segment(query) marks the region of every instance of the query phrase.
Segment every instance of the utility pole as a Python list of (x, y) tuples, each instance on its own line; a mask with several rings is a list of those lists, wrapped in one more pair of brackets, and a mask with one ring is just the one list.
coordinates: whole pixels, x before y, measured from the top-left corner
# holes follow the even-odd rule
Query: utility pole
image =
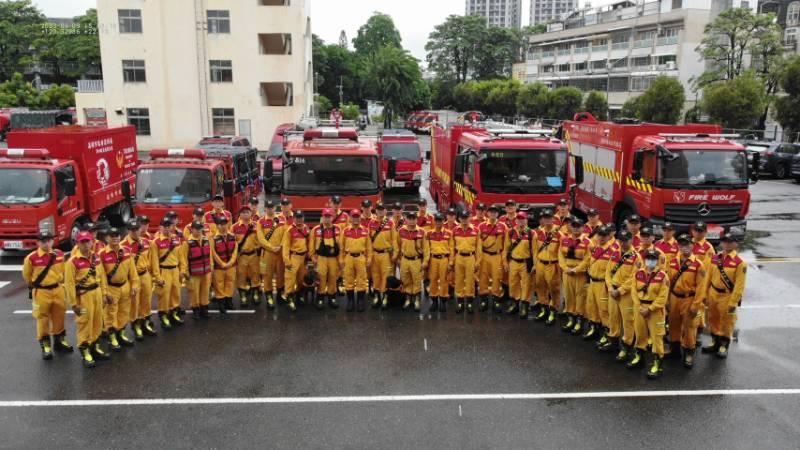
[(338, 86), (337, 84), (338, 91), (339, 89), (339, 107), (340, 109), (343, 105), (343, 76), (340, 76), (340, 82)]

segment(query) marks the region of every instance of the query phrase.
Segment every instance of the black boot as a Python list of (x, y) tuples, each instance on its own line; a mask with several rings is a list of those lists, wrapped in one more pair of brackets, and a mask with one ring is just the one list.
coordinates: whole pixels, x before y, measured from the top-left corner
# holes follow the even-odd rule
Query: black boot
[(69, 343), (66, 338), (66, 333), (67, 332), (63, 331), (55, 336), (54, 337), (54, 349), (58, 352), (66, 353), (70, 353), (74, 351), (73, 347)]
[(111, 357), (107, 351), (103, 349), (99, 339), (91, 345), (91, 352), (95, 359), (102, 360), (109, 360)]
[(102, 337), (106, 340), (112, 352), (119, 352), (122, 348), (120, 344), (116, 334), (116, 330), (111, 327), (107, 333), (103, 333)]
[(665, 354), (664, 359), (676, 359), (682, 356), (681, 347), (680, 342), (670, 342), (665, 343)]
[(529, 313), (529, 303), (525, 301), (520, 301), (519, 314), (519, 318), (523, 320), (527, 320)]
[(465, 299), (467, 313), (472, 314), (474, 313), (474, 297), (470, 297)]
[(599, 327), (598, 328), (596, 346), (599, 350), (602, 346), (602, 348), (607, 347), (609, 340), (608, 333), (608, 329), (599, 324), (595, 326)]
[(602, 343), (597, 345), (597, 350), (602, 353), (609, 353), (615, 349), (619, 347), (619, 338), (611, 337), (606, 337), (606, 341)]
[(365, 309), (366, 299), (367, 293), (362, 291), (357, 293), (357, 297), (356, 302), (357, 303), (356, 308), (357, 312), (363, 312)]
[(210, 319), (209, 309), (208, 305), (204, 305), (200, 307), (200, 314), (201, 318), (206, 319)]
[(171, 321), (176, 325), (180, 326), (184, 325), (185, 322), (183, 320), (180, 316), (181, 311), (180, 308), (175, 308), (172, 312), (170, 316)]
[(446, 311), (447, 303), (448, 299), (446, 298), (440, 298), (439, 301), (439, 312), (441, 313), (445, 313)]
[(555, 308), (551, 307), (547, 309), (549, 310), (547, 318), (545, 322), (546, 325), (550, 326), (555, 324), (557, 316), (557, 312)]
[(717, 351), (715, 355), (719, 358), (723, 359), (727, 358), (729, 350), (731, 339), (726, 337), (719, 337), (719, 343)]
[(200, 308), (198, 307), (192, 307), (192, 316), (193, 320), (199, 320), (200, 318)]
[(82, 364), (87, 368), (92, 368), (96, 366), (96, 363), (91, 350), (89, 346), (85, 345), (81, 345), (79, 348), (79, 352), (81, 356)]
[(353, 312), (355, 307), (355, 295), (354, 291), (346, 291), (346, 311), (349, 312)]
[(512, 315), (516, 313), (519, 309), (520, 305), (520, 301), (518, 300), (513, 300), (513, 299), (509, 301), (509, 305), (506, 311), (507, 315)]
[(143, 322), (143, 331), (146, 336), (150, 336), (151, 337), (157, 336), (157, 332), (154, 324), (151, 317), (149, 315), (147, 318), (142, 320)]
[(378, 292), (379, 291), (374, 291), (371, 302), (371, 307), (374, 309), (378, 308), (381, 305), (382, 301), (382, 293)]
[(116, 336), (118, 341), (122, 346), (126, 347), (130, 347), (134, 346), (134, 342), (129, 339), (125, 331), (126, 331), (124, 327), (116, 331)]
[(403, 310), (408, 310), (412, 305), (412, 299), (410, 294), (406, 294), (404, 303), (402, 307)]
[(717, 353), (720, 345), (720, 337), (716, 335), (712, 334), (711, 337), (711, 343), (707, 346), (701, 347), (701, 352), (705, 354), (712, 354)]
[(276, 300), (276, 296), (271, 290), (269, 291), (264, 291), (263, 294), (266, 301), (267, 307), (268, 309), (273, 310), (276, 306), (277, 302)]
[(39, 342), (42, 354), (42, 358), (45, 360), (51, 360), (53, 357), (53, 353), (51, 336), (48, 335), (40, 340)]
[(567, 319), (566, 323), (562, 326), (561, 330), (564, 332), (570, 332), (575, 322), (575, 316), (569, 313), (566, 314), (567, 318)]
[(484, 312), (488, 309), (489, 300), (486, 295), (481, 295), (480, 298), (479, 307), (479, 311)]
[(332, 309), (338, 309), (338, 302), (335, 294), (328, 296), (328, 306)]
[(240, 302), (240, 308), (242, 309), (246, 309), (250, 307), (249, 300), (248, 296), (249, 290), (245, 289), (238, 289), (239, 296)]
[(228, 310), (232, 310), (236, 308), (234, 308), (233, 297), (226, 297), (225, 300), (225, 308)]
[(291, 312), (295, 312), (297, 309), (297, 305), (296, 303), (297, 299), (297, 295), (296, 293), (292, 293), (287, 296), (287, 306), (288, 308)]
[(454, 287), (449, 287), (448, 290), (448, 299), (456, 299), (455, 295), (455, 291)]
[(534, 316), (534, 320), (537, 321), (543, 321), (547, 319), (548, 315), (548, 307), (545, 305), (537, 303), (534, 308), (538, 308), (538, 309)]
[(570, 331), (570, 334), (574, 336), (579, 335), (582, 333), (583, 329), (583, 324), (585, 320), (579, 316), (579, 317), (576, 318), (575, 323)]
[(643, 351), (635, 347), (631, 353), (631, 357), (626, 366), (629, 369), (633, 369), (637, 368), (641, 366), (643, 362), (643, 354), (642, 356)]
[(619, 342), (619, 351), (615, 357), (615, 361), (620, 362), (618, 363), (626, 362), (629, 358), (632, 348), (626, 344), (620, 339)]
[(584, 334), (581, 337), (583, 340), (588, 341), (596, 338), (597, 332), (597, 327), (595, 323), (593, 322), (588, 322), (588, 324), (586, 325)]
[(131, 327), (134, 337), (136, 341), (143, 341), (145, 333), (144, 330), (144, 319), (137, 319), (132, 323)]
[(254, 306), (254, 307), (258, 307), (262, 303), (261, 294), (260, 288), (256, 287), (250, 289), (251, 300)]
[(663, 357), (652, 353), (652, 361), (651, 365), (648, 369), (647, 374), (648, 379), (656, 379), (660, 377), (663, 371)]
[(694, 362), (695, 350), (693, 347), (692, 349), (686, 348), (682, 348), (682, 365), (688, 369), (692, 369)]
[(460, 314), (461, 313), (463, 312), (464, 308), (464, 300), (461, 298), (457, 298), (456, 300), (457, 304), (456, 309), (456, 313)]
[(421, 294), (416, 294), (412, 296), (414, 311), (416, 312), (420, 312), (422, 300), (421, 299)]
[(496, 313), (501, 313), (502, 311), (502, 304), (500, 300), (500, 298), (492, 296), (491, 298), (492, 302), (493, 311)]
[(431, 313), (436, 312), (438, 308), (438, 305), (439, 301), (437, 297), (433, 297), (431, 300), (431, 303), (428, 312)]

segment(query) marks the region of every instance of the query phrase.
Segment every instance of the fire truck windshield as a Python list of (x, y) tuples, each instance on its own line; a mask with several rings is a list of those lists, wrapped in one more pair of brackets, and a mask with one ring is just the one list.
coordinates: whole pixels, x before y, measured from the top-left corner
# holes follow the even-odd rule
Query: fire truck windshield
[(192, 169), (172, 167), (173, 168), (142, 168), (137, 172), (136, 201), (146, 204), (191, 204), (211, 201), (212, 196), (212, 172), (207, 169)]
[(368, 156), (356, 156), (332, 155), (330, 156), (292, 156), (285, 166), (284, 177), (284, 192), (288, 194), (303, 195), (312, 195), (318, 193), (328, 193), (362, 195), (372, 194), (378, 192), (378, 171), (376, 158)]
[(567, 153), (563, 150), (482, 150), (481, 155), (480, 170), (481, 186), (483, 191), (489, 193), (513, 193), (524, 194), (547, 193), (557, 193), (564, 192), (566, 188), (567, 166)]
[(658, 185), (663, 187), (692, 188), (704, 189), (710, 186), (722, 186), (741, 185), (748, 186), (746, 154), (744, 151), (705, 150), (670, 150), (674, 156), (667, 158), (659, 158), (659, 168)]
[(273, 157), (278, 157), (282, 156), (284, 152), (283, 145), (282, 143), (274, 143), (270, 145), (269, 150), (268, 157), (272, 158)]
[(418, 144), (414, 143), (383, 143), (383, 159), (391, 159), (413, 161), (420, 160), (421, 158), (420, 148)]
[(0, 204), (39, 204), (48, 201), (51, 197), (51, 175), (50, 171), (42, 169), (18, 169), (0, 169)]

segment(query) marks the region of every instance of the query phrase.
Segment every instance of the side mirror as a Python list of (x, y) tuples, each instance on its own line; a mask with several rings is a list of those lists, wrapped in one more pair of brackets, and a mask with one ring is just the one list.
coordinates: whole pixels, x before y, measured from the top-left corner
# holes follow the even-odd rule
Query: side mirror
[(427, 150), (425, 154), (425, 158), (426, 160), (430, 160), (431, 158), (431, 151), (429, 150)]
[(643, 166), (644, 155), (644, 151), (640, 150), (634, 154), (634, 158), (632, 166), (632, 177), (637, 180), (641, 180), (641, 174)]
[(131, 190), (130, 181), (126, 179), (122, 181), (121, 187), (121, 191), (123, 196), (126, 200), (126, 201), (130, 202), (131, 198)]
[(273, 163), (271, 159), (266, 159), (263, 164), (264, 168), (263, 175), (264, 179), (272, 179), (274, 175), (273, 170)]
[(754, 184), (759, 181), (760, 159), (760, 153), (754, 151), (753, 155), (752, 165), (750, 168), (749, 178), (752, 184)]
[(223, 195), (226, 197), (233, 197), (234, 193), (234, 181), (232, 180), (225, 180), (223, 183)]
[(574, 168), (575, 184), (580, 185), (584, 182), (584, 175), (583, 156), (574, 156)]
[(391, 159), (388, 161), (387, 178), (388, 179), (393, 179), (396, 177), (397, 171), (397, 160), (395, 159)]
[[(66, 178), (64, 181), (64, 191), (66, 196), (70, 197), (76, 195), (76, 178)], [(123, 195), (124, 193), (124, 184), (123, 186)], [(129, 185), (128, 188), (129, 191)]]

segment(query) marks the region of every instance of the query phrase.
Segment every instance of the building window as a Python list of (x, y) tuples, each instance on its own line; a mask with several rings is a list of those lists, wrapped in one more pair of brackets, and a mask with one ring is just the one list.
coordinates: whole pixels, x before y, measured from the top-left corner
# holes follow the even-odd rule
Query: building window
[(208, 10), (207, 12), (208, 30), (209, 34), (220, 34), (222, 33), (229, 34), (231, 30), (230, 25), (230, 18), (229, 11), (225, 10)]
[(570, 64), (562, 64), (558, 65), (558, 72), (569, 72), (570, 70)]
[(788, 9), (787, 7), (786, 24), (789, 26), (798, 24), (800, 21), (800, 2), (795, 1), (789, 4)]
[(228, 60), (210, 60), (210, 76), (211, 82), (214, 82), (218, 83), (223, 82), (233, 82), (232, 69), (232, 61)]
[(142, 33), (142, 23), (141, 10), (125, 9), (118, 10), (119, 28), (120, 33)]
[(290, 0), (259, 0), (259, 5), (264, 6), (290, 6), (291, 3)]
[(142, 83), (146, 82), (145, 60), (122, 60), (123, 72), (123, 81), (127, 83)]
[(128, 124), (135, 126), (137, 135), (144, 136), (150, 136), (151, 134), (149, 114), (149, 108), (128, 108), (127, 110)]
[(792, 44), (796, 42), (797, 40), (797, 28), (787, 28), (784, 33), (784, 43), (788, 44)]
[(213, 134), (216, 136), (232, 136), (236, 134), (235, 127), (235, 117), (233, 108), (212, 108), (212, 118)]
[(585, 62), (580, 62), (582, 63), (578, 63), (574, 64), (573, 69), (573, 70), (577, 72), (580, 71), (585, 71), (587, 68), (587, 63)]
[(606, 64), (607, 64), (607, 60), (603, 59), (604, 60), (596, 60), (591, 62), (591, 65), (592, 69), (597, 70), (603, 70), (607, 69)]
[(629, 90), (629, 77), (619, 77), (617, 78), (610, 78), (610, 82), (608, 88), (609, 92), (625, 92)]
[(645, 67), (650, 65), (650, 58), (649, 56), (645, 56), (643, 57), (636, 57), (632, 58), (632, 65), (635, 67)]
[(670, 63), (674, 64), (676, 60), (676, 55), (660, 55), (656, 57), (657, 63), (657, 65), (661, 66)]

